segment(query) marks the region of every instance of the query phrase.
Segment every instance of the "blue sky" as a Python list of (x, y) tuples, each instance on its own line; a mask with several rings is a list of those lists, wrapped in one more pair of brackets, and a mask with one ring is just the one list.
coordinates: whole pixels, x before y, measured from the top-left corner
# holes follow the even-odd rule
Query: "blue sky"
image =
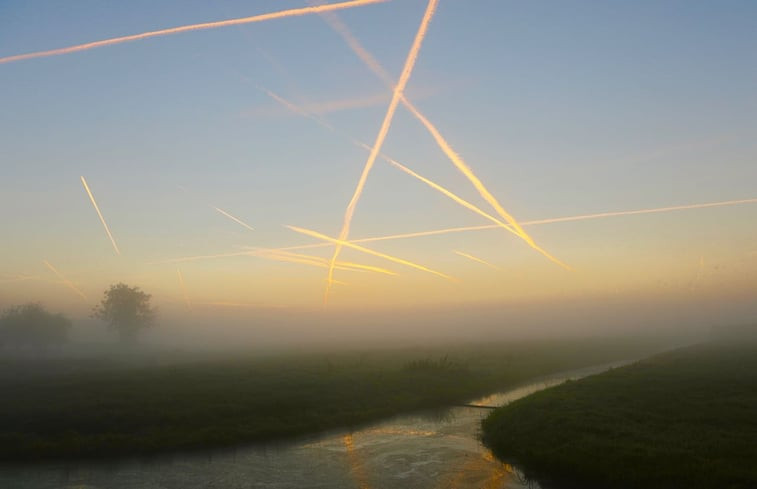
[[(319, 16), (313, 15), (149, 39), (59, 56), (0, 64), (0, 217), (7, 235), (1, 246), (0, 273), (44, 275), (43, 258), (55, 264), (91, 295), (125, 276), (168, 298), (176, 298), (175, 267), (151, 263), (180, 256), (230, 252), (245, 246), (276, 247), (313, 241), (281, 226), (291, 223), (336, 236), (367, 154), (344, 137), (284, 109), (257, 87), (264, 87), (296, 103), (306, 105), (372, 99), (372, 105), (320, 114), (347, 135), (372, 144), (390, 99), (387, 90)], [(509, 212), (520, 220), (757, 197), (757, 5), (753, 2), (533, 2), (441, 0), (407, 89), (408, 96), (429, 117)], [(757, 248), (757, 204), (670, 214), (534, 227), (529, 231), (540, 244), (581, 272), (566, 275), (514, 237), (490, 231), (384, 243), (374, 248), (443, 269), (463, 279), (463, 291), (447, 285), (430, 285), (408, 270), (395, 282), (361, 277), (334, 298), (337, 305), (394, 304), (412, 299), (432, 303), (505, 299), (615, 289), (653, 291), (663, 279), (686, 289), (701, 257), (731, 265), (729, 274), (717, 276), (740, 289), (757, 285), (757, 261), (747, 257)], [(55, 48), (168, 27), (246, 16), (304, 6), (302, 1), (221, 2), (3, 2), (0, 6), (0, 57)], [(351, 236), (358, 237), (488, 223), (382, 162), (377, 162), (355, 214)], [(195, 297), (228, 296), (253, 302), (316, 305), (320, 300), (326, 271), (273, 262), (249, 264), (244, 260), (182, 265)], [(398, 77), (427, 2), (395, 0), (337, 13), (393, 76)], [(391, 156), (489, 211), (474, 189), (453, 167), (418, 121), (400, 106), (383, 149)], [(62, 304), (77, 297), (56, 284), (0, 282), (0, 304), (40, 297)], [(124, 254), (117, 258), (78, 179), (85, 176)], [(452, 253), (456, 248), (511, 268), (498, 276)], [(213, 211), (215, 205), (254, 226), (252, 233)], [(382, 261), (346, 251), (344, 257), (379, 265)], [(525, 288), (518, 281), (523, 274), (532, 277)], [(282, 283), (266, 290), (273, 275)]]

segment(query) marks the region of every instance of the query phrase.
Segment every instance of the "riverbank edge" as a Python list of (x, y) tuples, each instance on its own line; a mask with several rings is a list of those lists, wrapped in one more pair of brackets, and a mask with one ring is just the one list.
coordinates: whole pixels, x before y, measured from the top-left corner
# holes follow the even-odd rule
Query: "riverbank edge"
[[(628, 425), (622, 422), (630, 416), (639, 420), (647, 416), (659, 418), (659, 412), (648, 413), (620, 403), (604, 409), (610, 382), (635, 382), (640, 385), (651, 380), (650, 373), (655, 373), (662, 378), (662, 387), (657, 383), (649, 390), (652, 403), (655, 396), (673, 400), (673, 408), (667, 408), (670, 426), (676, 425), (676, 433), (697, 433), (700, 438), (707, 439), (707, 420), (698, 425), (687, 420), (710, 415), (697, 410), (697, 401), (690, 393), (703, 397), (702, 392), (718, 399), (718, 388), (734, 391), (726, 373), (719, 376), (677, 376), (665, 370), (673, 368), (677, 362), (689, 366), (700, 356), (733, 355), (745, 356), (753, 367), (757, 367), (757, 343), (710, 342), (680, 348), (656, 354), (636, 362), (577, 380), (550, 387), (493, 410), (481, 423), (481, 441), (500, 459), (517, 467), (527, 479), (539, 483), (543, 487), (569, 489), (636, 488), (705, 488), (712, 487), (749, 488), (757, 486), (757, 449), (741, 454), (747, 462), (736, 462), (708, 479), (696, 478), (702, 475), (691, 469), (709, 458), (716, 459), (718, 455), (704, 450), (688, 454), (688, 460), (667, 470), (661, 469), (655, 479), (654, 464), (640, 468), (639, 462), (652, 453), (660, 454), (660, 442), (655, 446), (634, 446), (637, 457), (629, 449), (614, 466), (605, 463), (613, 455), (613, 444), (620, 449), (631, 443)], [(676, 390), (682, 378), (699, 384), (699, 390)], [(701, 370), (714, 372), (719, 364), (708, 357), (709, 362), (702, 360)], [(757, 395), (738, 400), (743, 404), (749, 402), (748, 410), (757, 411)], [(739, 432), (742, 427), (733, 424), (727, 431), (712, 433), (712, 438)], [(678, 447), (690, 445), (692, 440), (680, 438), (671, 441), (672, 452)], [(719, 419), (744, 419), (739, 413), (722, 411)], [(659, 433), (645, 433), (651, 438), (664, 431), (658, 418), (655, 423)], [(748, 380), (753, 391), (757, 383), (757, 375)], [(613, 423), (592, 422), (599, 418), (614, 419)], [(602, 438), (608, 443), (590, 445), (591, 441)], [(629, 388), (624, 394), (632, 397), (636, 391)], [(712, 466), (718, 466), (721, 460), (709, 460)], [(735, 373), (748, 371), (739, 366)], [(579, 461), (578, 452), (585, 458)], [(647, 452), (639, 456), (638, 452), (643, 450)]]
[[(0, 431), (0, 467), (4, 466), (54, 461), (78, 461), (141, 458), (147, 459), (173, 454), (234, 449), (238, 447), (274, 445), (338, 430), (351, 430), (399, 415), (448, 409), (462, 403), (523, 384), (547, 375), (599, 365), (633, 356), (637, 358), (659, 348), (659, 344), (651, 344), (645, 340), (628, 352), (627, 345), (612, 353), (595, 345), (567, 347), (557, 342), (544, 349), (543, 345), (532, 351), (520, 351), (521, 355), (531, 361), (533, 356), (544, 355), (545, 365), (521, 364), (519, 360), (508, 359), (494, 371), (460, 369), (458, 364), (429, 361), (411, 362), (392, 372), (382, 371), (352, 374), (349, 381), (354, 385), (380, 377), (382, 383), (377, 390), (365, 389), (358, 395), (359, 401), (337, 412), (332, 411), (353, 395), (355, 391), (339, 391), (337, 398), (323, 403), (314, 414), (304, 410), (295, 416), (291, 412), (282, 414), (276, 422), (260, 427), (254, 407), (232, 423), (202, 425), (194, 420), (192, 425), (179, 426), (168, 436), (160, 432), (151, 439), (150, 432), (141, 437), (106, 433), (96, 434), (87, 438), (74, 433), (66, 433), (56, 438)], [(387, 391), (395, 396), (388, 400), (380, 397)], [(95, 405), (86, 405), (87, 412), (95, 413)], [(552, 357), (559, 351), (559, 361)], [(324, 416), (325, 408), (332, 409)], [(242, 399), (241, 406), (247, 409)]]

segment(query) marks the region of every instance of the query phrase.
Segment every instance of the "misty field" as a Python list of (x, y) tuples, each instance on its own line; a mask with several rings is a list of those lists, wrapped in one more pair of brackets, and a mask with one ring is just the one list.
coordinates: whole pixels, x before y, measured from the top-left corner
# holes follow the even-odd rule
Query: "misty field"
[(559, 481), (558, 487), (573, 488), (757, 488), (757, 344), (735, 344), (713, 343), (683, 349), (656, 356), (636, 364), (541, 391), (493, 412), (483, 423), (484, 440), (502, 459), (518, 464), (529, 476), (541, 481)]
[(356, 352), (284, 354), (262, 358), (249, 355), (184, 357), (174, 361), (158, 356), (133, 360), (95, 359), (30, 361), (4, 360), (0, 365), (0, 458), (6, 461), (147, 454), (168, 450), (197, 449), (278, 439), (343, 427), (356, 427), (360, 424), (408, 411), (448, 406), (553, 372), (638, 356), (652, 350), (650, 340), (594, 340), (586, 341), (538, 341), (445, 348), (413, 348)]

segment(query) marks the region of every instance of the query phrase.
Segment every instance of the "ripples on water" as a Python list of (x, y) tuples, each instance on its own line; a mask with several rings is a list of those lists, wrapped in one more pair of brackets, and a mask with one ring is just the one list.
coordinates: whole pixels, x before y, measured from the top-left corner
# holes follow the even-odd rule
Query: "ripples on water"
[[(295, 489), (305, 488), (412, 489), (495, 489), (538, 488), (538, 484), (525, 482), (514, 468), (495, 459), (479, 440), (480, 421), (490, 410), (474, 407), (457, 407), (439, 412), (399, 416), (349, 433), (330, 433), (304, 440), (264, 446), (241, 447), (234, 450), (215, 451), (204, 454), (181, 454), (144, 459), (132, 459), (107, 462), (57, 463), (0, 469), (0, 487), (26, 489), (178, 489), (201, 488), (238, 489), (248, 488)], [(480, 399), (470, 404), (485, 406), (502, 405), (570, 378), (576, 378), (606, 370), (609, 365), (559, 374), (524, 386)]]

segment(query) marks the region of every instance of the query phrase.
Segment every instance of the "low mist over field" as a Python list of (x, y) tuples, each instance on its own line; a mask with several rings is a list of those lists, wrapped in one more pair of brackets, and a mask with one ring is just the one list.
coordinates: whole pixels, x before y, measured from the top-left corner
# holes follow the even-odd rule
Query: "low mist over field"
[[(293, 466), (314, 473), (320, 487), (521, 487), (557, 473), (557, 489), (596, 484), (598, 474), (554, 469), (567, 458), (506, 445), (510, 416), (489, 437), (497, 456), (479, 441), (480, 420), (517, 398), (667, 350), (701, 344), (744, 343), (738, 355), (751, 355), (757, 322), (757, 2), (512, 2), (497, 0), (275, 0), (204, 2), (69, 2), (8, 0), (0, 4), (0, 390), (9, 394), (0, 403), (0, 487), (130, 487), (125, 474), (134, 473), (139, 487), (188, 487), (220, 484), (304, 487)], [(170, 464), (102, 472), (82, 461), (239, 449), (247, 461), (195, 464), (176, 456), (199, 473), (190, 476)], [(714, 463), (702, 450), (658, 455), (678, 468)], [(753, 379), (729, 364), (721, 389), (752, 390)], [(643, 419), (660, 406), (659, 392), (644, 392), (649, 404), (611, 415)], [(285, 447), (276, 467), (257, 450), (274, 441)], [(653, 482), (671, 488), (686, 478), (662, 467)], [(40, 469), (40, 478), (22, 467), (56, 459), (73, 465)], [(697, 369), (685, 367), (674, 386), (696, 385)], [(735, 462), (723, 453), (726, 481), (751, 455)], [(651, 454), (646, 430), (628, 453)], [(639, 369), (642, 389), (666, 369)], [(730, 349), (706, 358), (712, 370), (727, 361)], [(693, 415), (679, 432), (710, 428)], [(696, 366), (709, 347), (696, 347), (685, 360)], [(592, 426), (576, 408), (572, 427)], [(752, 397), (740, 391), (735, 401), (751, 405)], [(684, 388), (681, 400), (701, 394)], [(740, 432), (740, 420), (723, 432)]]

